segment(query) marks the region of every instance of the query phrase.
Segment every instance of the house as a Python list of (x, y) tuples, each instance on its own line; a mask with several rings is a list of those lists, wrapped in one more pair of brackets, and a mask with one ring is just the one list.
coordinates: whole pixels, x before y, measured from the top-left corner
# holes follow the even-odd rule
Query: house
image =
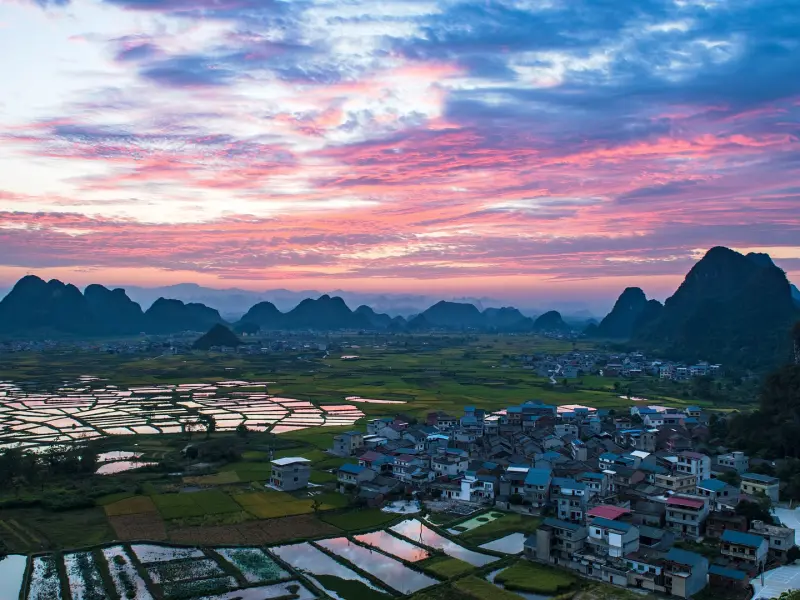
[[(746, 571), (714, 564), (710, 566), (708, 571), (710, 587), (719, 590), (733, 590), (735, 595), (738, 590), (738, 595), (744, 597), (749, 596), (750, 577)], [(729, 595), (721, 592), (719, 597), (725, 597)]]
[(761, 570), (766, 563), (769, 549), (769, 542), (763, 536), (727, 530), (721, 535), (721, 542), (720, 551), (723, 556), (735, 560), (750, 563), (757, 570)]
[(587, 524), (588, 532), (587, 543), (596, 556), (608, 556), (614, 558), (620, 558), (639, 549), (639, 531), (637, 527), (631, 524), (600, 517), (594, 517)]
[[(379, 418), (370, 420), (367, 424), (367, 433), (371, 435), (378, 435), (380, 431), (388, 427), (390, 427), (393, 422), (393, 418), (389, 417)], [(399, 438), (399, 432), (398, 435), (395, 439)]]
[(555, 506), (557, 518), (564, 521), (583, 522), (585, 513), (587, 508), (588, 498), (586, 494), (586, 484), (569, 478), (553, 478), (551, 484), (551, 500)]
[(657, 487), (676, 493), (687, 493), (691, 494), (695, 492), (697, 485), (697, 476), (678, 472), (673, 474), (669, 473), (665, 474), (655, 474), (653, 484)]
[(311, 461), (302, 457), (287, 457), (270, 461), (272, 468), (270, 478), (270, 484), (277, 489), (284, 491), (290, 491), (300, 489), (307, 487), (311, 471), (310, 464)]
[(548, 503), (550, 495), (550, 487), (552, 479), (552, 470), (548, 468), (533, 468), (528, 471), (524, 480), (525, 500), (535, 507), (541, 507)]
[(345, 486), (359, 486), (362, 482), (373, 480), (378, 474), (374, 471), (364, 466), (351, 464), (345, 464), (340, 467), (337, 472), (337, 480), (340, 485), (340, 493), (344, 490)]
[(779, 488), (780, 482), (777, 478), (765, 475), (753, 473), (741, 473), (740, 491), (751, 496), (766, 495), (774, 503), (779, 502)]
[(335, 455), (343, 457), (350, 456), (354, 454), (364, 446), (364, 436), (361, 432), (355, 431), (349, 431), (334, 437), (333, 447), (331, 451)]
[(666, 527), (681, 536), (695, 540), (702, 535), (703, 524), (708, 514), (708, 499), (703, 497), (683, 495), (675, 495), (668, 498), (666, 502)]
[(726, 506), (738, 504), (738, 490), (719, 479), (707, 479), (699, 482), (696, 487), (696, 495), (709, 498), (711, 510), (716, 510), (720, 504)]
[(393, 476), (399, 480), (407, 483), (411, 483), (412, 475), (419, 470), (426, 467), (424, 460), (415, 456), (408, 454), (404, 454), (394, 457), (393, 470)]
[(749, 467), (749, 458), (742, 452), (737, 451), (730, 453), (717, 456), (717, 465), (722, 468), (731, 469), (739, 473), (744, 473), (748, 471)]
[(370, 480), (361, 483), (361, 491), (367, 490), (383, 496), (387, 495), (397, 488), (401, 483), (395, 478), (378, 475)]
[(778, 526), (768, 525), (758, 520), (753, 521), (752, 526), (748, 533), (760, 536), (767, 540), (769, 545), (768, 550), (769, 558), (782, 563), (788, 562), (788, 552), (795, 544), (795, 530), (791, 528)]
[(524, 498), (525, 494), (525, 481), (530, 467), (523, 465), (510, 465), (500, 479), (500, 495), (509, 496), (520, 496)]
[(358, 457), (359, 465), (369, 468), (379, 473), (383, 472), (390, 471), (393, 464), (393, 458), (381, 453), (373, 451), (368, 451)]
[(461, 492), (460, 499), (464, 501), (473, 502), (490, 502), (494, 499), (499, 486), (497, 477), (493, 475), (480, 474), (468, 471), (461, 480)]
[(663, 564), (664, 584), (665, 589), (668, 594), (683, 598), (689, 598), (703, 589), (707, 585), (709, 563), (707, 559), (701, 555), (693, 552), (673, 548), (665, 555)]
[(690, 406), (685, 409), (686, 415), (693, 418), (699, 418), (702, 413), (702, 408), (695, 406)]
[(706, 529), (705, 533), (706, 537), (713, 539), (719, 539), (725, 530), (729, 530), (743, 532), (747, 532), (748, 528), (747, 516), (735, 514), (732, 510), (718, 510), (710, 513), (706, 521)]
[(604, 498), (608, 495), (609, 483), (609, 476), (602, 473), (585, 472), (578, 475), (577, 479), (586, 485), (587, 493), (590, 497), (594, 496)]
[(465, 472), (469, 464), (469, 458), (465, 455), (448, 454), (432, 456), (431, 463), (431, 467), (437, 476), (443, 476), (454, 477)]
[(536, 559), (540, 561), (569, 567), (572, 562), (572, 555), (584, 548), (588, 534), (586, 527), (581, 524), (568, 522), (553, 518), (546, 518), (537, 531), (526, 539), (524, 550), (526, 557)]
[(700, 453), (687, 451), (678, 454), (677, 471), (679, 472), (696, 476), (698, 481), (706, 480), (711, 478), (711, 461), (709, 456)]

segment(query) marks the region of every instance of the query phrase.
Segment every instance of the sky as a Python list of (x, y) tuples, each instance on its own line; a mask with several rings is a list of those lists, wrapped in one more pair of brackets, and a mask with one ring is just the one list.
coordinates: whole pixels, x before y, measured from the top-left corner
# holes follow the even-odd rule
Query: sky
[(481, 0), (290, 0), (0, 0), (0, 283), (8, 285), (28, 272), (76, 283), (159, 285), (190, 281), (213, 287), (319, 289), (480, 295), (518, 299), (567, 297), (606, 303), (628, 285), (639, 285), (651, 296), (665, 298), (704, 251), (715, 245), (768, 252), (795, 282), (800, 275), (800, 0)]

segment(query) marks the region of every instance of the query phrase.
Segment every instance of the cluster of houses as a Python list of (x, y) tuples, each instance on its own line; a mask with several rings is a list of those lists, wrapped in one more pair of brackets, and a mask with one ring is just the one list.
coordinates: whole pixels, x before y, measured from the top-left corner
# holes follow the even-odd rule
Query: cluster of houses
[[(440, 501), (477, 506), (486, 504), (544, 518), (540, 527), (525, 543), (525, 554), (529, 559), (572, 569), (589, 578), (686, 598), (708, 585), (745, 591), (751, 579), (770, 565), (786, 562), (795, 540), (795, 530), (749, 519), (735, 510), (740, 501), (778, 502), (779, 479), (750, 472), (750, 461), (741, 451), (712, 457), (694, 449), (708, 437), (707, 417), (698, 406), (680, 410), (658, 406), (638, 406), (622, 417), (581, 405), (554, 406), (533, 401), (492, 413), (470, 406), (458, 417), (438, 412), (429, 414), (425, 423), (399, 417), (370, 420), (366, 432), (351, 431), (336, 436), (331, 454), (357, 458), (357, 464), (345, 464), (336, 473), (340, 492), (355, 494), (370, 505), (380, 505), (391, 493), (415, 491)], [(284, 460), (272, 471), (275, 486), (289, 490), (308, 481), (308, 465)], [(699, 541), (713, 554), (690, 551)]]
[(542, 354), (522, 355), (519, 358), (524, 368), (533, 369), (539, 376), (559, 379), (574, 379), (584, 375), (596, 374), (607, 377), (618, 377), (633, 378), (643, 376), (648, 376), (677, 381), (686, 381), (695, 377), (708, 376), (717, 376), (722, 365), (700, 362), (692, 365), (660, 359), (649, 358), (640, 352), (622, 353), (607, 353), (587, 351), (574, 351), (559, 355), (546, 355)]

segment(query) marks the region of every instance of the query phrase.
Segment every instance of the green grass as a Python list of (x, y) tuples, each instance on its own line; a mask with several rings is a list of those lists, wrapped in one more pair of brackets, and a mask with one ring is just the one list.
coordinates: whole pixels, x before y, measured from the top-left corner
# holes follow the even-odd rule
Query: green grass
[(458, 536), (460, 540), (472, 545), (477, 546), (500, 538), (512, 533), (520, 532), (528, 534), (534, 532), (539, 526), (541, 522), (540, 518), (512, 513), (508, 513), (497, 519), (484, 524), (474, 529), (465, 532)]
[(474, 576), (470, 576), (457, 581), (452, 585), (455, 589), (471, 598), (478, 600), (520, 600), (520, 596), (509, 591), (504, 590), (485, 580)]
[(526, 561), (520, 560), (510, 567), (500, 572), (496, 577), (495, 581), (504, 585), (507, 589), (540, 594), (552, 595), (567, 591), (577, 582), (577, 578), (564, 571)]
[(232, 498), (220, 490), (209, 490), (191, 493), (165, 494), (154, 495), (152, 499), (164, 519), (171, 519), (238, 512), (242, 509)]
[(257, 517), (266, 519), (294, 515), (305, 514), (313, 512), (312, 499), (299, 499), (285, 492), (271, 491), (261, 491), (234, 495), (233, 498), (244, 510)]
[(95, 504), (98, 506), (105, 506), (123, 500), (136, 496), (131, 492), (119, 492), (102, 496), (95, 499)]
[(244, 451), (242, 454), (242, 459), (248, 461), (269, 461), (269, 453), (262, 451)]
[(376, 591), (358, 580), (347, 580), (337, 577), (329, 575), (315, 575), (314, 577), (327, 589), (335, 593), (345, 600), (389, 600), (392, 596)]
[(4, 526), (0, 531), (0, 537), (15, 551), (26, 551), (69, 548), (78, 548), (105, 543), (115, 539), (115, 535), (109, 524), (105, 512), (100, 507), (59, 512), (52, 512), (39, 509), (25, 509), (0, 511), (0, 520), (19, 532), (29, 545), (29, 549), (18, 548), (17, 536), (10, 535)]
[(324, 471), (312, 470), (309, 480), (313, 483), (319, 484), (332, 483), (337, 481), (337, 477), (335, 474)]
[(271, 465), (268, 463), (241, 461), (240, 462), (228, 463), (221, 468), (221, 472), (234, 471), (241, 482), (263, 481), (268, 481), (271, 473)]
[(158, 511), (150, 496), (133, 496), (128, 498), (105, 504), (104, 508), (105, 512), (108, 516), (117, 516), (138, 514), (154, 512)]
[(379, 527), (392, 521), (399, 517), (395, 514), (382, 512), (378, 509), (360, 509), (342, 513), (320, 515), (320, 519), (345, 531), (354, 531)]
[(448, 579), (459, 576), (474, 570), (475, 567), (465, 562), (458, 559), (446, 556), (436, 556), (427, 560), (415, 564), (434, 575), (443, 578)]

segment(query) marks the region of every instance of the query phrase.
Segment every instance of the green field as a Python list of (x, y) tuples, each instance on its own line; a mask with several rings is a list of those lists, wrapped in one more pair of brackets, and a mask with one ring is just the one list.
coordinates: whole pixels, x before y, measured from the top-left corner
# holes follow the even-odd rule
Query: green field
[(416, 564), (437, 577), (447, 579), (459, 576), (474, 570), (473, 566), (463, 561), (446, 556), (436, 556)]
[(510, 567), (502, 571), (496, 577), (496, 582), (504, 585), (507, 589), (540, 594), (554, 595), (565, 592), (577, 583), (578, 579), (568, 572), (550, 567), (537, 564), (524, 560), (520, 560)]
[(459, 592), (477, 600), (520, 600), (520, 596), (509, 591), (501, 589), (489, 582), (476, 576), (470, 576), (454, 582), (453, 587)]
[(171, 519), (237, 512), (242, 509), (231, 497), (219, 490), (210, 490), (190, 493), (168, 494), (158, 494), (151, 497), (163, 519)]

